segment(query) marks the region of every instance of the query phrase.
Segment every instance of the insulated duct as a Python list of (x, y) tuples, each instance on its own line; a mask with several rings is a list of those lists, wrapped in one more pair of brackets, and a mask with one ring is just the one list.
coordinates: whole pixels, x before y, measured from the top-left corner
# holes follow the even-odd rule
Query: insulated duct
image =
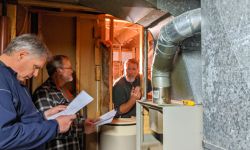
[(170, 78), (174, 57), (178, 47), (179, 42), (185, 39), (194, 35), (195, 33), (200, 32), (201, 28), (201, 12), (200, 8), (183, 13), (179, 16), (175, 17), (172, 21), (162, 27), (157, 41), (155, 52), (153, 59), (152, 70), (152, 75), (153, 97), (153, 102), (160, 104), (167, 103), (171, 103), (171, 82)]

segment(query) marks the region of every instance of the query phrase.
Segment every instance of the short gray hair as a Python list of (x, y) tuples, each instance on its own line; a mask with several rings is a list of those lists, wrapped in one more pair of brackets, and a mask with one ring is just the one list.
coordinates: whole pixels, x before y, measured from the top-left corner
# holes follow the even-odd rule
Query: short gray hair
[(9, 55), (10, 55), (14, 52), (18, 51), (22, 49), (28, 50), (31, 54), (35, 54), (35, 55), (48, 57), (49, 55), (49, 51), (47, 47), (36, 35), (30, 34), (24, 34), (17, 37), (10, 42), (7, 47), (4, 51), (3, 53)]

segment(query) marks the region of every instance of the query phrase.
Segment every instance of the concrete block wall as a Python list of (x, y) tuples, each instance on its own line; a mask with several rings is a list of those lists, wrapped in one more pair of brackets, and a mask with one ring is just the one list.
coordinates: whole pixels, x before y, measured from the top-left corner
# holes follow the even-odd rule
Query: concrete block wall
[(239, 1), (231, 0), (201, 0), (202, 18), (202, 31), (201, 35), (202, 39), (202, 87), (204, 110), (204, 147), (208, 150), (250, 150), (250, 65), (250, 0), (244, 0)]

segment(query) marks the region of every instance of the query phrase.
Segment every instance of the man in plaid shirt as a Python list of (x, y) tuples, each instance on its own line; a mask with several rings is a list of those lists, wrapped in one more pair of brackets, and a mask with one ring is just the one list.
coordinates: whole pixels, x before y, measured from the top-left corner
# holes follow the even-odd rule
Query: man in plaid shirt
[[(72, 94), (69, 93), (69, 91), (63, 90), (63, 86), (67, 83), (72, 81), (73, 79), (72, 75), (73, 71), (70, 61), (68, 57), (63, 55), (56, 55), (48, 62), (46, 66), (49, 77), (38, 89), (34, 92), (33, 97), (34, 102), (39, 111), (43, 112), (53, 107), (57, 106), (66, 107), (65, 105), (68, 105), (73, 98)], [(72, 124), (70, 130), (66, 133), (62, 134), (58, 134), (55, 139), (46, 144), (46, 149), (51, 150), (79, 150), (80, 148), (81, 140), (80, 140), (83, 135), (84, 130), (86, 134), (94, 132), (95, 130), (94, 120), (86, 119), (83, 123), (83, 119), (79, 116)], [(84, 129), (85, 126), (85, 131)]]

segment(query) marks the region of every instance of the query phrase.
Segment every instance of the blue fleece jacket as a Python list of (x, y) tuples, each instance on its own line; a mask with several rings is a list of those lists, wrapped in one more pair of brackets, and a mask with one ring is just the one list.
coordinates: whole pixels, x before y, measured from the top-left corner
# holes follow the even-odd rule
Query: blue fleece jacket
[(11, 69), (7, 67), (0, 61), (0, 150), (4, 150), (11, 149), (16, 150), (39, 149), (43, 149), (46, 142), (54, 138), (57, 133), (58, 123), (54, 120), (45, 120), (43, 116), (36, 108), (32, 102), (31, 96), (26, 87), (20, 84), (16, 77), (16, 73)]

